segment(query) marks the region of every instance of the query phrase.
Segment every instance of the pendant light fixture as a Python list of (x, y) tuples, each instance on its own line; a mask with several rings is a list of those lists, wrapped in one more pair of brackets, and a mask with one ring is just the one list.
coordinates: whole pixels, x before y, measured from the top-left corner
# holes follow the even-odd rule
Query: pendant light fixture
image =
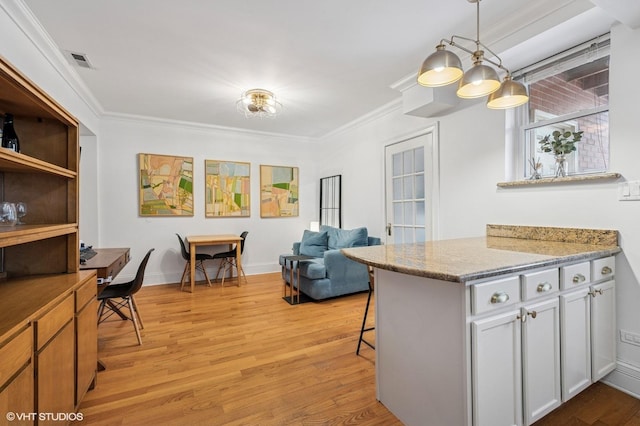
[[(502, 65), (501, 59), (480, 41), (480, 0), (467, 0), (471, 3), (477, 3), (477, 31), (475, 40), (460, 36), (454, 35), (448, 40), (444, 39), (436, 46), (436, 51), (426, 58), (420, 69), (417, 80), (419, 84), (428, 87), (438, 87), (450, 84), (458, 81), (457, 97), (468, 99), (477, 98), (490, 95), (486, 106), (493, 109), (503, 109), (515, 107), (528, 102), (528, 97), (526, 89), (521, 83), (512, 80), (510, 71)], [(446, 50), (446, 43), (471, 55), (474, 64), (464, 73), (460, 58), (452, 52)], [(475, 43), (475, 50), (473, 51), (455, 42), (454, 39), (459, 39)], [(501, 83), (496, 70), (482, 62), (487, 62), (504, 71), (506, 75)], [(492, 54), (498, 62), (484, 57), (485, 50)]]

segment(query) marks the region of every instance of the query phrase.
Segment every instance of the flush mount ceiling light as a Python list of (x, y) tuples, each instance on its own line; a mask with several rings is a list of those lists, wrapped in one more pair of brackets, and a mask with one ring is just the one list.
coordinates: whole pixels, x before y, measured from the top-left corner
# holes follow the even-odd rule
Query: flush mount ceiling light
[[(480, 0), (467, 0), (471, 3), (477, 3), (477, 31), (475, 40), (460, 36), (454, 35), (448, 40), (442, 39), (435, 52), (425, 59), (420, 69), (417, 80), (420, 85), (431, 87), (438, 87), (447, 85), (458, 81), (457, 96), (464, 99), (477, 98), (489, 95), (487, 106), (493, 109), (503, 109), (515, 107), (527, 103), (529, 98), (525, 87), (521, 83), (512, 80), (510, 71), (502, 65), (502, 60), (486, 46), (480, 42), (479, 25)], [(474, 65), (464, 73), (461, 61), (457, 55), (445, 49), (445, 44), (455, 47), (471, 55)], [(473, 51), (455, 42), (454, 39), (459, 39), (475, 43), (475, 50)], [(482, 63), (487, 62), (504, 71), (506, 75), (501, 84), (496, 69)], [(487, 59), (483, 56), (485, 50), (492, 54), (497, 60)]]
[(275, 118), (282, 110), (282, 104), (276, 100), (275, 95), (269, 91), (261, 89), (252, 89), (244, 92), (236, 104), (237, 110), (248, 118), (252, 118), (256, 117), (261, 118)]

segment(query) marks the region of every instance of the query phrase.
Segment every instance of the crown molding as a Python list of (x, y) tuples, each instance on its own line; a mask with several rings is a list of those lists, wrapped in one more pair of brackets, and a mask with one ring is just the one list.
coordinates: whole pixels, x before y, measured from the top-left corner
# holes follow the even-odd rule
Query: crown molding
[(396, 111), (402, 109), (402, 98), (400, 97), (352, 121), (334, 130), (329, 132), (323, 136), (317, 139), (322, 140), (336, 136), (361, 127), (369, 123)]
[(103, 114), (104, 110), (101, 105), (84, 83), (75, 69), (74, 70), (55, 43), (28, 7), (23, 0), (16, 0), (12, 1), (0, 0), (0, 6), (15, 23), (16, 25), (39, 52), (78, 97), (88, 108), (91, 112), (99, 118)]
[(283, 140), (290, 140), (298, 142), (313, 142), (319, 139), (315, 138), (270, 132), (258, 131), (239, 128), (222, 126), (197, 122), (193, 122), (139, 115), (122, 113), (104, 112), (101, 117), (105, 120), (110, 120), (134, 123), (141, 123), (152, 124), (155, 126), (180, 127), (187, 129), (227, 132), (236, 134), (244, 134), (252, 136), (257, 136)]

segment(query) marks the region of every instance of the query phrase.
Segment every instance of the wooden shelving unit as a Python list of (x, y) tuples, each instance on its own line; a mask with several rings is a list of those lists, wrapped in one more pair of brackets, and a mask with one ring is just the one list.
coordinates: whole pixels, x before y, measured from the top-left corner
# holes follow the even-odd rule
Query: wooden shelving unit
[[(0, 227), (0, 265), (2, 273), (0, 284), (0, 358), (12, 360), (0, 367), (0, 406), (27, 413), (42, 412), (69, 413), (76, 409), (95, 377), (97, 361), (96, 278), (95, 271), (79, 271), (79, 198), (79, 133), (77, 120), (45, 93), (6, 61), (0, 57), (0, 114), (13, 113), (15, 129), (20, 140), (21, 154), (0, 147), (0, 201), (25, 202), (27, 206), (26, 224)], [(21, 401), (18, 407), (6, 405), (8, 401)]]
[(22, 153), (0, 148), (0, 180), (2, 201), (26, 202), (28, 210), (24, 220), (29, 225), (18, 225), (10, 227), (0, 227), (0, 245), (4, 252), (2, 269), (10, 279), (35, 274), (77, 272), (79, 267), (78, 206), (78, 169), (79, 149), (77, 120), (28, 79), (4, 60), (0, 60), (0, 113), (13, 113), (15, 127), (21, 142)]

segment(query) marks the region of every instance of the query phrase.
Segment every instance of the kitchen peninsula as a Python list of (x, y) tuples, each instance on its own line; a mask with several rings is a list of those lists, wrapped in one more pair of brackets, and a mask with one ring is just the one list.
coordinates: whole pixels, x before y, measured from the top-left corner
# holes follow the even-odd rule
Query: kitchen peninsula
[(616, 360), (615, 293), (615, 254), (620, 252), (617, 231), (585, 229), (487, 225), (486, 237), (436, 241), (424, 243), (343, 249), (344, 255), (375, 268), (376, 338), (376, 374), (377, 398), (405, 424), (490, 425), (520, 425), (533, 423), (614, 369)]

